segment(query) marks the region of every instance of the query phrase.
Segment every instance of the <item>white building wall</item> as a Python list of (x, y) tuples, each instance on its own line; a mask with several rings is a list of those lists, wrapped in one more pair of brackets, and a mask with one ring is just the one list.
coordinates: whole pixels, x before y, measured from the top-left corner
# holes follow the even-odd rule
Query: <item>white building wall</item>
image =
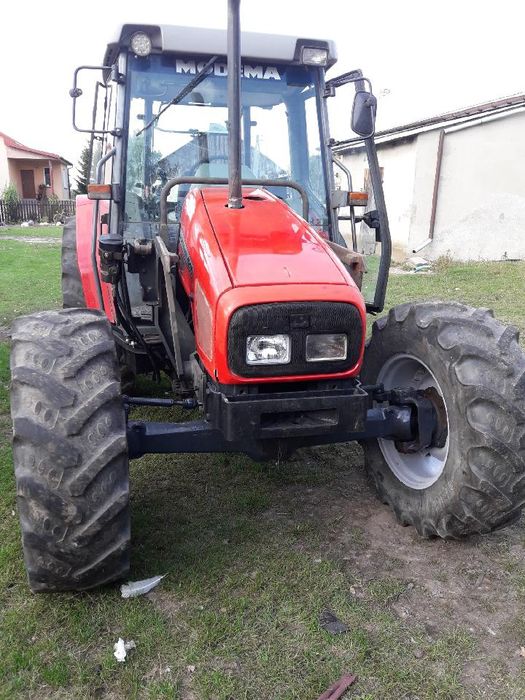
[(439, 139), (440, 134), (438, 130), (418, 134), (415, 146), (416, 150), (414, 184), (410, 206), (411, 212), (409, 232), (406, 243), (405, 258), (409, 257), (423, 245), (429, 239), (431, 222), (432, 206), (436, 168), (438, 159)]
[(438, 191), (434, 240), (435, 241), (420, 253), (431, 259), (446, 255), (458, 260), (495, 260), (505, 258), (525, 258), (525, 113), (519, 113), (458, 130), (452, 129), (445, 134), (442, 165)]
[[(418, 252), (431, 261), (446, 255), (456, 260), (495, 260), (509, 258), (525, 259), (525, 112), (516, 112), (495, 118), (487, 117), (480, 123), (448, 127), (445, 131), (442, 160), (438, 186), (433, 240)], [(410, 142), (397, 141), (378, 145), (379, 164), (383, 169), (384, 187), (393, 245), (393, 260), (402, 261), (428, 241), (431, 229), (432, 206), (440, 133), (440, 128), (417, 134)], [(362, 189), (367, 165), (365, 153), (343, 154), (343, 162), (352, 171), (355, 189)], [(347, 187), (343, 176), (340, 186)], [(344, 234), (348, 239), (348, 226)]]
[[(404, 260), (407, 256), (407, 249), (411, 220), (416, 158), (416, 139), (408, 142), (395, 144), (381, 147), (378, 153), (380, 166), (383, 170), (383, 183), (391, 233), (394, 260)], [(344, 154), (342, 160), (352, 173), (354, 190), (364, 190), (365, 178), (365, 172), (368, 166), (365, 152), (355, 154)], [(344, 236), (348, 239), (349, 226), (344, 226)], [(342, 188), (346, 188), (345, 176), (340, 179)]]

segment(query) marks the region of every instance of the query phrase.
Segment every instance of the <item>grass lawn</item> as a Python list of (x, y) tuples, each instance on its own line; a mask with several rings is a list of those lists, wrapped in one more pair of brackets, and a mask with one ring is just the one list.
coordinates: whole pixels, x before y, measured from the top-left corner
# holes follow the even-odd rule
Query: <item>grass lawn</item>
[(62, 234), (62, 226), (44, 226), (37, 225), (28, 227), (14, 226), (0, 226), (0, 237), (4, 236), (9, 237), (26, 237), (24, 238), (40, 237), (61, 238)]
[(39, 243), (35, 244), (0, 239), (0, 326), (8, 324), (15, 317), (32, 311), (58, 307), (61, 301), (60, 282), (60, 248), (58, 244)]
[(494, 263), (445, 264), (433, 274), (421, 273), (390, 276), (386, 307), (394, 306), (409, 300), (441, 299), (446, 300), (452, 299), (476, 307), (487, 307), (493, 309), (496, 316), (503, 320), (517, 326), (525, 336), (525, 262), (492, 262)]
[[(167, 574), (160, 586), (149, 596), (123, 601), (116, 586), (84, 594), (31, 595), (27, 586), (22, 561), (9, 440), (8, 394), (8, 345), (0, 346), (0, 698), (124, 698), (174, 698), (182, 700), (313, 700), (346, 671), (359, 674), (359, 682), (346, 697), (362, 700), (413, 699), (525, 698), (524, 660), (515, 654), (525, 642), (525, 543), (520, 526), (462, 544), (420, 540), (410, 528), (398, 527), (388, 509), (376, 500), (364, 474), (360, 449), (356, 445), (304, 450), (288, 463), (256, 464), (244, 457), (227, 455), (149, 456), (131, 463), (133, 536), (132, 579)], [(503, 318), (525, 329), (525, 262), (449, 266), (434, 274), (392, 276), (388, 304), (419, 298), (456, 298), (473, 304), (494, 307)], [(8, 320), (29, 310), (59, 306), (59, 247), (0, 241), (0, 318)], [(319, 614), (329, 608), (348, 625), (348, 632), (334, 637), (319, 627)], [(111, 653), (119, 635), (138, 644), (126, 664), (118, 664)]]

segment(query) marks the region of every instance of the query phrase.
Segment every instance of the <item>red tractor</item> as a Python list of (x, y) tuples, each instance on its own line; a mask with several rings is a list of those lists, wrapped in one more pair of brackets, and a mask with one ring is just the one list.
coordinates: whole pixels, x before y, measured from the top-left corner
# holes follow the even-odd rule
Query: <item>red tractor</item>
[[(63, 242), (63, 309), (27, 315), (14, 323), (11, 367), (15, 470), (25, 561), (33, 591), (88, 589), (125, 576), (129, 566), (130, 528), (128, 461), (149, 453), (242, 452), (257, 460), (286, 457), (299, 447), (359, 440), (363, 443), (366, 464), (380, 494), (403, 524), (412, 524), (421, 535), (455, 538), (500, 527), (517, 518), (525, 498), (525, 361), (515, 329), (502, 325), (485, 309), (476, 310), (457, 303), (406, 303), (378, 319), (366, 344), (366, 316), (383, 310), (391, 253), (390, 235), (374, 138), (376, 103), (369, 81), (357, 70), (326, 81), (324, 72), (336, 62), (335, 46), (329, 41), (245, 33), (240, 40), (239, 0), (228, 0), (228, 32), (126, 24), (107, 48), (97, 87), (101, 111), (90, 128), (94, 168), (87, 196), (77, 197), (77, 218), (66, 223)], [(348, 82), (355, 86), (351, 129), (362, 138), (367, 155), (373, 207), (363, 192), (348, 190), (336, 189), (326, 103)], [(200, 417), (186, 422), (152, 422), (128, 419), (131, 408), (142, 405), (178, 406), (200, 412)], [(170, 377), (171, 399), (123, 395), (122, 387), (138, 374)], [(84, 66), (75, 72), (74, 105), (81, 94), (77, 79)], [(350, 248), (339, 229), (341, 220), (349, 229)]]

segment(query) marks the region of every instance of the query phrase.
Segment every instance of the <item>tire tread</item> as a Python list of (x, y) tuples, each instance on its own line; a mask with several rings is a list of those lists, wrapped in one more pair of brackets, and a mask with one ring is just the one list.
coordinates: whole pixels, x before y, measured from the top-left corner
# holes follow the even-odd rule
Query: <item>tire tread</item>
[[(388, 314), (374, 323), (372, 336), (367, 345), (367, 355), (381, 353), (381, 346), (387, 347), (393, 327), (399, 324), (406, 326), (407, 338), (419, 332), (426, 335), (430, 344), (438, 345), (447, 356), (449, 378), (459, 386), (455, 401), (460, 402), (465, 422), (460, 428), (462, 444), (467, 446), (461, 467), (464, 471), (464, 487), (449, 502), (447, 512), (437, 515), (399, 507), (405, 501), (389, 490), (373, 468), (377, 458), (369, 443), (364, 443), (367, 465), (381, 498), (388, 502), (401, 522), (411, 521), (421, 535), (455, 538), (478, 532), (489, 532), (515, 519), (525, 501), (525, 356), (519, 344), (519, 331), (513, 326), (507, 326), (496, 319), (489, 309), (475, 309), (459, 303), (422, 302), (405, 304), (390, 310)], [(459, 381), (458, 368), (464, 367), (469, 357), (472, 361), (470, 382)], [(477, 406), (482, 406), (485, 416), (481, 425), (467, 418)], [(374, 383), (374, 377), (367, 375), (367, 360), (365, 356), (363, 383)], [(482, 461), (474, 463), (475, 455), (480, 455), (479, 450), (488, 451)], [(490, 372), (480, 372), (479, 367), (490, 366)], [(463, 380), (470, 373), (468, 368), (462, 372)]]
[[(91, 588), (122, 577), (128, 571), (130, 538), (128, 458), (124, 411), (120, 397), (119, 372), (112, 332), (107, 319), (98, 311), (82, 309), (65, 309), (38, 313), (15, 321), (11, 356), (13, 439), (15, 471), (24, 554), (30, 586), (35, 591), (80, 590)], [(46, 355), (54, 355), (54, 362), (41, 363)], [(57, 356), (53, 351), (62, 346), (62, 352)], [(66, 352), (63, 337), (68, 337)]]
[(76, 221), (75, 217), (70, 217), (66, 221), (63, 231), (61, 261), (62, 259), (62, 275), (61, 282), (62, 286), (63, 308), (75, 308), (86, 307), (86, 303), (82, 285), (77, 255), (76, 240)]

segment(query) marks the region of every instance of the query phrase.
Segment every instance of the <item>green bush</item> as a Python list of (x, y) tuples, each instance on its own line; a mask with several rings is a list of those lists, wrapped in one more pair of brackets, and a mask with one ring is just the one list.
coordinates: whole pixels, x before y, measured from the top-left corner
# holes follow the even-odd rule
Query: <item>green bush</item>
[(2, 193), (2, 199), (6, 207), (6, 223), (14, 223), (17, 221), (18, 207), (20, 200), (15, 184), (9, 183), (4, 189)]

